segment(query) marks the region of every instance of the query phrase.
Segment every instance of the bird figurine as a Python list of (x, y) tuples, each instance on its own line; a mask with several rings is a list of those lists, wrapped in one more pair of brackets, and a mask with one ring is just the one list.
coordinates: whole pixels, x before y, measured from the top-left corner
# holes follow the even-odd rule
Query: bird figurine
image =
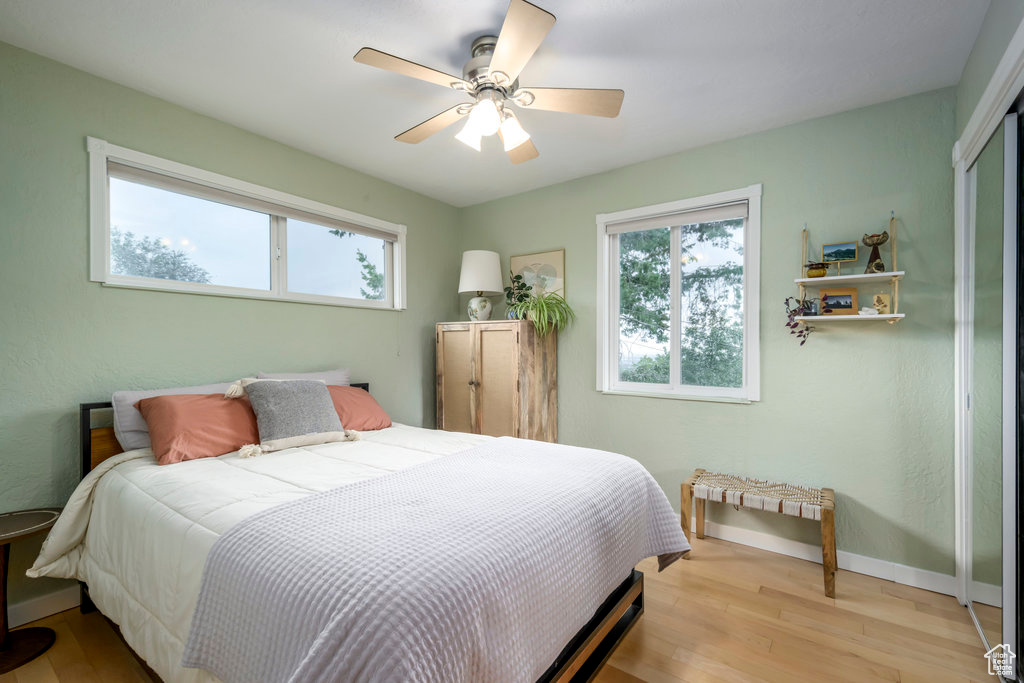
[(880, 234), (864, 234), (862, 241), (865, 246), (871, 247), (871, 251), (868, 260), (867, 266), (865, 270), (865, 274), (880, 273), (885, 272), (886, 268), (880, 256), (879, 246), (885, 244), (889, 239), (889, 234), (887, 230)]

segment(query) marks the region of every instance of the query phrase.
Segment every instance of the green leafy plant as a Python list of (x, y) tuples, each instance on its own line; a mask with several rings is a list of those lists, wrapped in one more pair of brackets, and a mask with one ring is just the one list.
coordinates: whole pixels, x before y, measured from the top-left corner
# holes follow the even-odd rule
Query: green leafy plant
[(510, 270), (510, 285), (504, 288), (507, 306), (511, 309), (514, 304), (522, 303), (528, 299), (532, 290), (532, 286), (525, 283), (523, 276), (513, 274)]
[(522, 319), (530, 319), (539, 335), (544, 336), (555, 330), (561, 331), (574, 321), (576, 317), (575, 312), (563, 297), (554, 293), (547, 293), (538, 295), (529, 296), (524, 300), (509, 304), (509, 309), (515, 317)]

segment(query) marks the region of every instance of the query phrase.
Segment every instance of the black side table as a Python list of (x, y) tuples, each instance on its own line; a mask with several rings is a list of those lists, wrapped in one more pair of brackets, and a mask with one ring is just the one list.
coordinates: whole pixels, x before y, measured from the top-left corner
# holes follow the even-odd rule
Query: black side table
[(10, 631), (7, 622), (7, 596), (6, 591), (10, 549), (10, 543), (51, 528), (60, 514), (61, 508), (45, 508), (0, 514), (0, 675), (11, 671), (36, 658), (48, 650), (55, 641), (56, 635), (52, 629), (41, 627), (32, 627)]

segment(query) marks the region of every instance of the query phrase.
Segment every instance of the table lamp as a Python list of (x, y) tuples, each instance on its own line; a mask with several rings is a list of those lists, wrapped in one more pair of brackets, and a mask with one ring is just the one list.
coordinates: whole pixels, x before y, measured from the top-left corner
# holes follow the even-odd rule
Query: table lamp
[(500, 258), (497, 252), (482, 250), (472, 250), (463, 252), (459, 289), (459, 293), (474, 293), (477, 295), (470, 299), (468, 306), (469, 319), (475, 321), (489, 320), (492, 308), (491, 303), (487, 297), (501, 294), (504, 290), (500, 264)]

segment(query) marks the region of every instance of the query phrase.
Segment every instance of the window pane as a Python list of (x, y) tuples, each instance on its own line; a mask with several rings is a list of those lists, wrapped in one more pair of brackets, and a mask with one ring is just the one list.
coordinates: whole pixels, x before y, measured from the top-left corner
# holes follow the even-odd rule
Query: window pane
[(189, 196), (117, 178), (110, 178), (110, 248), (112, 274), (264, 290), (270, 291), (270, 215)]
[(682, 226), (679, 232), (681, 243), (681, 290), (680, 381), (681, 385), (737, 388), (742, 386), (743, 354), (743, 253), (744, 219), (733, 219)]
[(385, 260), (386, 240), (292, 219), (287, 219), (288, 290), (292, 292), (369, 300), (384, 300), (386, 295), (387, 270)]
[(669, 385), (670, 375), (669, 337), (671, 300), (670, 275), (670, 228), (666, 227), (620, 234), (619, 239), (620, 299), (619, 318), (619, 381)]

